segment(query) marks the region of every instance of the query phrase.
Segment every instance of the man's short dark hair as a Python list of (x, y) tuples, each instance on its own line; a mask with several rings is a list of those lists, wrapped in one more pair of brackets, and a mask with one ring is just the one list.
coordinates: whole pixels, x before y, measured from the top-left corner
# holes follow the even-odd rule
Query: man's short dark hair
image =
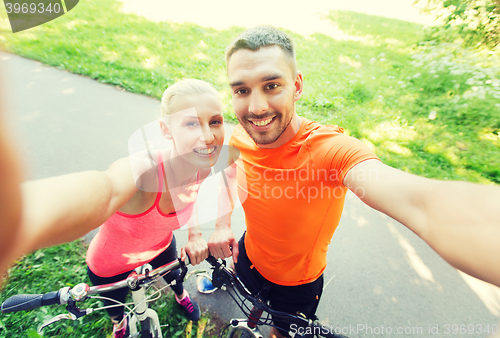
[(240, 35), (226, 48), (226, 66), (227, 66), (232, 55), (237, 51), (241, 49), (246, 49), (256, 51), (262, 47), (278, 45), (281, 48), (287, 57), (289, 57), (293, 68), (293, 76), (297, 72), (295, 52), (291, 38), (283, 32), (271, 26), (258, 26), (245, 31)]

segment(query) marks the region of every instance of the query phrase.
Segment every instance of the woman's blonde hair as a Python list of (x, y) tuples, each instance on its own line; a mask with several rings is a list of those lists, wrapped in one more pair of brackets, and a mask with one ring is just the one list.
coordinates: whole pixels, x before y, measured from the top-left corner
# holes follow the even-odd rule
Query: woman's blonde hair
[(184, 96), (190, 96), (197, 95), (210, 94), (214, 95), (219, 98), (219, 94), (213, 86), (213, 85), (207, 82), (201, 80), (195, 79), (185, 79), (175, 83), (167, 88), (164, 93), (162, 97), (161, 104), (161, 116), (165, 119), (168, 124), (169, 118), (172, 114), (176, 112), (174, 109), (174, 104), (177, 98)]

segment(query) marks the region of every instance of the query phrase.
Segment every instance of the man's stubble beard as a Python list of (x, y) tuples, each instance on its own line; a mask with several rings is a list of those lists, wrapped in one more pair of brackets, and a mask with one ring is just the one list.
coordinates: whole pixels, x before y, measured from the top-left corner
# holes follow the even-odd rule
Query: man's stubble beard
[[(241, 120), (239, 122), (243, 127), (252, 140), (258, 145), (268, 145), (276, 142), (285, 131), (290, 124), (292, 120), (295, 113), (294, 105), (294, 101), (292, 99), (292, 104), (290, 108), (292, 112), (289, 118), (286, 122), (281, 129), (275, 130), (277, 135), (270, 140), (266, 140), (258, 139), (252, 135), (254, 132), (257, 136), (261, 133), (254, 131), (250, 125), (252, 123), (245, 118), (243, 124)], [(275, 118), (281, 117), (285, 116), (281, 113), (277, 113)], [(271, 123), (278, 122), (275, 121)]]

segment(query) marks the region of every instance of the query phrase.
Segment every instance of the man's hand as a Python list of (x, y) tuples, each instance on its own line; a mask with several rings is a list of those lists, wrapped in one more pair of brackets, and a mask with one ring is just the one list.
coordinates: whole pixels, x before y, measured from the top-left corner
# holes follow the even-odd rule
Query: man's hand
[(214, 232), (210, 237), (208, 244), (210, 254), (216, 258), (224, 259), (232, 256), (234, 263), (237, 263), (238, 253), (239, 253), (238, 246), (238, 242), (235, 237), (230, 227), (225, 227), (223, 228), (217, 228)]
[[(235, 161), (231, 156), (228, 165), (222, 176), (220, 183), (218, 211), (219, 216), (216, 223), (216, 230), (212, 234), (208, 242), (209, 251), (211, 255), (218, 259), (223, 259), (233, 256), (233, 263), (237, 263), (238, 253), (239, 255), (238, 243), (231, 229), (231, 216), (236, 199), (237, 193), (236, 166)], [(230, 149), (236, 150), (238, 149), (230, 147)]]
[(196, 265), (200, 263), (205, 260), (208, 256), (209, 250), (208, 252), (208, 247), (207, 242), (202, 238), (201, 233), (196, 235), (190, 235), (188, 242), (185, 246), (181, 248), (181, 260), (185, 261), (187, 254), (189, 257), (191, 265)]

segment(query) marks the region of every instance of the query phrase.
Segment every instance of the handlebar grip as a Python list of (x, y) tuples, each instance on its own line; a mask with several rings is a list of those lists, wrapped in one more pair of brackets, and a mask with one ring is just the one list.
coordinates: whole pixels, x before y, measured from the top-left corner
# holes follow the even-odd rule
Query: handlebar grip
[(59, 299), (59, 291), (55, 291), (44, 294), (22, 294), (13, 296), (7, 299), (1, 306), (1, 313), (8, 313), (20, 311), (26, 311), (34, 309), (42, 306), (56, 304), (60, 304)]

